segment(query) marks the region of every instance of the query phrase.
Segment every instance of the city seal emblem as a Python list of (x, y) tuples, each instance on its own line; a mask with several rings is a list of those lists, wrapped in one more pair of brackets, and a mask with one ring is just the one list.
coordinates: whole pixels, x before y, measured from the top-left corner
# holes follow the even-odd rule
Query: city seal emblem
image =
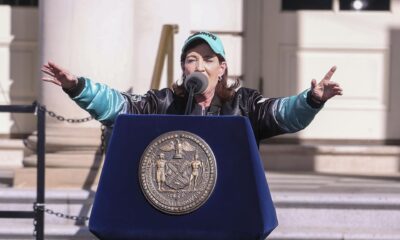
[(145, 150), (141, 158), (139, 168), (139, 181), (144, 195), (149, 202), (157, 209), (165, 213), (177, 215), (186, 214), (196, 210), (206, 202), (212, 193), (216, 184), (217, 174), (217, 169), (215, 157), (209, 145), (202, 139), (198, 136), (192, 133), (184, 131), (172, 131), (161, 135), (152, 141)]

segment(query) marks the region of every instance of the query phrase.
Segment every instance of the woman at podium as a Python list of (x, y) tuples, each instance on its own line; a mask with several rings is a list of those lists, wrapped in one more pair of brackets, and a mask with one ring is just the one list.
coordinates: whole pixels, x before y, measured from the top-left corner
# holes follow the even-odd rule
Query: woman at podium
[[(129, 94), (115, 90), (102, 83), (97, 83), (85, 77), (78, 77), (72, 74), (67, 70), (51, 62), (44, 64), (41, 70), (45, 74), (42, 80), (58, 85), (82, 108), (89, 112), (93, 117), (107, 126), (111, 126), (118, 115), (123, 113), (132, 114), (221, 115), (236, 115), (248, 117), (250, 121), (257, 141), (280, 134), (296, 132), (305, 128), (320, 110), (326, 101), (337, 95), (342, 95), (342, 88), (337, 83), (330, 80), (335, 71), (336, 67), (330, 69), (321, 81), (311, 80), (311, 87), (297, 95), (277, 98), (265, 98), (258, 91), (238, 86), (240, 81), (228, 82), (228, 67), (224, 47), (219, 37), (209, 32), (199, 32), (190, 36), (185, 42), (182, 48), (181, 57), (182, 78), (171, 87), (159, 90), (151, 90), (143, 95)], [(199, 74), (206, 81), (198, 92), (191, 94), (185, 84), (193, 74)]]

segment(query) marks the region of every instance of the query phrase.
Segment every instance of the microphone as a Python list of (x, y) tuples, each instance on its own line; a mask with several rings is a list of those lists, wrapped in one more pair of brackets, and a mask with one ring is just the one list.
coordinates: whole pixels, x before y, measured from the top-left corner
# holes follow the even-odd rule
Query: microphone
[(200, 94), (204, 92), (206, 89), (208, 85), (208, 81), (207, 77), (203, 74), (199, 72), (195, 72), (187, 76), (184, 82), (184, 86), (188, 92), (188, 98), (186, 107), (185, 111), (185, 115), (189, 115), (190, 114), (192, 110), (192, 106), (194, 95)]
[(193, 88), (193, 93), (194, 95), (201, 94), (205, 91), (208, 85), (208, 81), (207, 77), (203, 74), (199, 72), (195, 72), (187, 76), (184, 82), (184, 86), (189, 93)]

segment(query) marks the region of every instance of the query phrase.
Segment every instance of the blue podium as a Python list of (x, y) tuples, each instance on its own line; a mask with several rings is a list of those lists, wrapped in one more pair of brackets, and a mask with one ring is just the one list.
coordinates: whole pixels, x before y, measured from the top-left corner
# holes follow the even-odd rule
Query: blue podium
[[(266, 180), (252, 128), (247, 118), (234, 116), (185, 116), (163, 115), (120, 115), (116, 121), (101, 175), (90, 218), (89, 227), (90, 231), (100, 239), (252, 239), (265, 239), (278, 224), (274, 207)], [(169, 214), (159, 210), (149, 202), (149, 197), (144, 194), (140, 179), (140, 164), (143, 154), (153, 140), (164, 134), (173, 131), (183, 131), (195, 134), (204, 140), (212, 150), (216, 161), (216, 177), (215, 186), (211, 193), (204, 203), (194, 211), (183, 214)]]

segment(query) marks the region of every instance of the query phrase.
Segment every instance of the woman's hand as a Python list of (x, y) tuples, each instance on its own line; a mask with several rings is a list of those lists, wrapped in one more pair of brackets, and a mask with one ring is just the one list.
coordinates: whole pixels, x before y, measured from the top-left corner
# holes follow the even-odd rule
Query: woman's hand
[(311, 82), (311, 96), (312, 100), (318, 103), (322, 103), (333, 97), (337, 95), (343, 95), (343, 90), (339, 85), (339, 84), (330, 80), (332, 76), (336, 70), (336, 66), (333, 66), (321, 81), (317, 84), (317, 82), (314, 78)]
[(50, 82), (60, 86), (65, 89), (71, 89), (77, 86), (78, 82), (78, 80), (76, 76), (72, 74), (68, 71), (51, 62), (47, 62), (49, 63), (43, 65), (41, 69), (41, 71), (46, 74), (45, 75), (42, 79), (44, 81)]

